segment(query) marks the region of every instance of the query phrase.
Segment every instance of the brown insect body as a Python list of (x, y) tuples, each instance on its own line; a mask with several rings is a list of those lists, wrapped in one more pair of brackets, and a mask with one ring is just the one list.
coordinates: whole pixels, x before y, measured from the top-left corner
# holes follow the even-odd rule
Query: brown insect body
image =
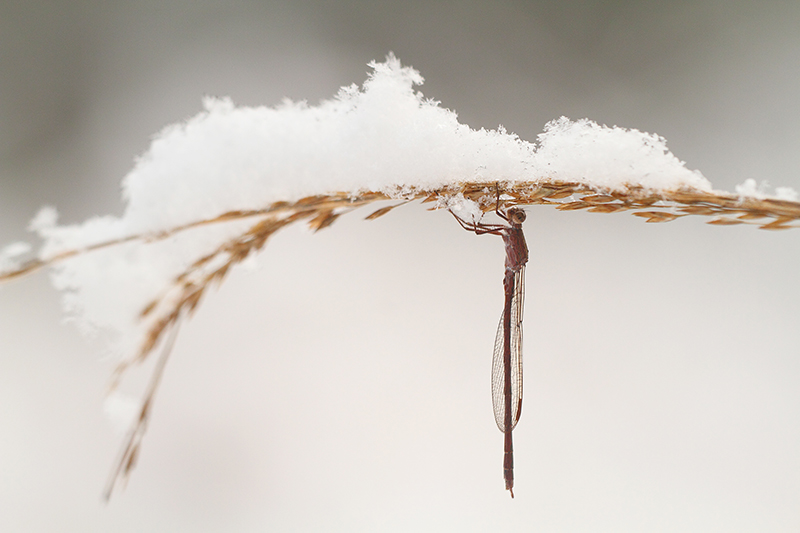
[(513, 470), (513, 446), (512, 433), (521, 415), (522, 399), (522, 319), (524, 303), (524, 272), (528, 257), (528, 250), (521, 224), (526, 220), (525, 212), (521, 209), (514, 207), (503, 212), (499, 210), (499, 197), (495, 211), (499, 217), (508, 222), (508, 226), (500, 224), (485, 224), (478, 222), (467, 223), (453, 214), (462, 227), (479, 235), (484, 234), (501, 235), (504, 241), (506, 254), (504, 282), (504, 310), (499, 324), (495, 342), (492, 367), (492, 390), (493, 406), (496, 424), (504, 434), (504, 460), (503, 464), (505, 487), (514, 498), (513, 487), (514, 483)]

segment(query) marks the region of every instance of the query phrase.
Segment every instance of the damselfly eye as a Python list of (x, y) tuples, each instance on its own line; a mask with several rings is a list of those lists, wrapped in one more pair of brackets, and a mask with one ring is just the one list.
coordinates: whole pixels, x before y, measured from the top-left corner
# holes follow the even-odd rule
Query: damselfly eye
[(508, 213), (509, 218), (512, 223), (521, 224), (526, 220), (526, 213), (522, 209), (516, 208), (511, 208)]

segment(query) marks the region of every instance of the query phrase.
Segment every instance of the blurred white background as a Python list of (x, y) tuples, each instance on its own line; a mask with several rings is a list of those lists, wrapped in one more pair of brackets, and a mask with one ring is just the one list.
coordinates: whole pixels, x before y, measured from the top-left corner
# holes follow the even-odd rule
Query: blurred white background
[[(43, 272), (0, 288), (0, 530), (7, 531), (605, 531), (800, 531), (800, 279), (800, 233), (705, 225), (699, 216), (656, 226), (626, 214), (604, 215), (529, 207), (524, 414), (515, 434), (516, 500), (502, 489), (502, 436), (493, 423), (489, 384), (491, 349), (502, 306), (502, 241), (466, 233), (445, 213), (410, 204), (372, 223), (361, 220), (370, 210), (350, 214), (319, 234), (296, 226), (278, 234), (263, 251), (256, 272), (234, 272), (183, 328), (161, 388), (140, 461), (127, 488), (103, 506), (99, 496), (121, 439), (101, 413), (111, 361), (103, 360), (103, 347), (62, 322), (59, 298)], [(275, 105), (285, 96), (314, 103), (366, 78), (367, 62), (392, 52), (427, 78), (422, 90), (474, 128), (503, 126), (532, 142), (547, 121), (563, 115), (659, 133), (674, 153), (725, 191), (750, 178), (800, 190), (800, 4), (793, 2), (488, 1), (484, 2), (159, 2), (28, 1), (0, 6), (0, 243), (30, 239), (26, 225), (42, 204), (56, 205), (64, 223), (122, 211), (118, 184), (157, 130), (199, 112), (203, 95), (230, 95), (238, 105)]]

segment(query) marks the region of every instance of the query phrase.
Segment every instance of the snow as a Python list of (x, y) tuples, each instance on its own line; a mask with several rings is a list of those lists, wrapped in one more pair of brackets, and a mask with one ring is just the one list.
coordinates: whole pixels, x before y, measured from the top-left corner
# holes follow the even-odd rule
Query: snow
[(465, 221), (472, 221), (479, 222), (483, 215), (483, 212), (478, 203), (464, 197), (462, 193), (448, 197), (440, 201), (437, 207), (446, 208)]
[(707, 191), (711, 191), (711, 184), (697, 171), (689, 171), (679, 159), (669, 152), (664, 138), (657, 135), (616, 127), (601, 126), (587, 119), (572, 121), (564, 116), (547, 124), (543, 133), (539, 134), (539, 147), (535, 155), (535, 165), (537, 176), (555, 180), (580, 182), (599, 189), (619, 190), (628, 185), (638, 185), (647, 189), (670, 190), (686, 187)]
[(20, 267), (19, 257), (29, 252), (32, 248), (30, 244), (23, 242), (14, 242), (0, 249), (0, 271), (16, 269)]
[[(413, 89), (424, 82), (419, 73), (390, 55), (384, 63), (370, 63), (373, 71), (361, 90), (354, 85), (342, 88), (336, 97), (315, 106), (288, 100), (276, 107), (236, 107), (230, 99), (205, 99), (204, 111), (184, 122), (163, 129), (123, 181), (123, 196), (128, 206), (122, 218), (90, 221), (66, 235), (64, 227), (50, 237), (60, 235), (73, 246), (78, 243), (162, 230), (236, 210), (258, 209), (278, 200), (291, 201), (306, 196), (328, 192), (370, 190), (394, 193), (400, 188), (434, 189), (456, 181), (509, 181), (551, 179), (581, 182), (599, 188), (620, 189), (631, 183), (660, 190), (693, 187), (710, 191), (710, 184), (697, 172), (690, 171), (666, 149), (664, 138), (634, 130), (599, 126), (587, 120), (572, 121), (563, 117), (548, 124), (535, 146), (503, 130), (474, 130), (458, 122), (456, 114)], [(45, 223), (53, 220), (51, 212), (43, 213)]]
[(29, 224), (29, 230), (39, 233), (55, 227), (58, 220), (58, 213), (55, 207), (49, 206), (43, 206), (36, 214)]
[[(534, 144), (503, 130), (473, 129), (458, 122), (456, 113), (425, 97), (414, 88), (424, 83), (420, 74), (391, 55), (383, 62), (371, 62), (372, 72), (362, 87), (344, 86), (335, 97), (316, 106), (285, 100), (276, 107), (238, 107), (228, 98), (207, 98), (202, 112), (180, 124), (171, 125), (160, 132), (123, 181), (124, 215), (95, 217), (79, 225), (58, 226), (55, 208), (43, 208), (29, 226), (46, 240), (39, 257), (45, 260), (65, 251), (85, 248), (99, 242), (121, 240), (120, 244), (62, 260), (53, 268), (53, 284), (64, 293), (64, 307), (85, 331), (108, 330), (114, 335), (114, 350), (126, 355), (136, 350), (156, 316), (141, 321), (140, 312), (156, 298), (168, 303), (178, 297), (173, 281), (196, 261), (247, 229), (252, 222), (240, 221), (205, 226), (146, 243), (123, 240), (131, 235), (151, 235), (233, 211), (262, 209), (275, 202), (334, 192), (380, 191), (397, 198), (411, 190), (430, 190), (465, 181), (493, 182), (552, 180), (578, 182), (600, 190), (620, 190), (632, 185), (660, 191), (688, 188), (710, 191), (712, 186), (699, 172), (690, 170), (666, 148), (666, 141), (657, 135), (563, 118), (550, 122)], [(451, 206), (465, 217), (478, 216), (475, 206), (455, 198)], [(17, 247), (0, 255), (8, 266)]]
[(742, 199), (746, 198), (761, 199), (770, 198), (787, 201), (798, 201), (800, 195), (793, 189), (789, 187), (776, 187), (774, 195), (768, 194), (769, 183), (764, 181), (759, 184), (753, 179), (747, 179), (745, 182), (735, 187), (735, 191)]
[(134, 396), (127, 395), (115, 390), (109, 393), (104, 402), (104, 411), (106, 416), (113, 425), (117, 432), (121, 434), (129, 430), (140, 408), (140, 400)]
[(779, 200), (797, 202), (800, 198), (800, 194), (791, 187), (776, 187), (775, 192), (774, 198)]

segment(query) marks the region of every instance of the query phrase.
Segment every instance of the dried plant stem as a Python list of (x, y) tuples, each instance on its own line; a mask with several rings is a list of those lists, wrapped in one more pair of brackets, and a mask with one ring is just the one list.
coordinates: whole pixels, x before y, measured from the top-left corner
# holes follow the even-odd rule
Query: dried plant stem
[(215, 217), (185, 224), (157, 233), (133, 235), (60, 252), (24, 264), (17, 269), (0, 273), (0, 282), (7, 281), (86, 253), (135, 241), (145, 244), (171, 237), (189, 229), (240, 220), (255, 219), (249, 229), (219, 246), (215, 251), (196, 260), (173, 280), (166, 292), (153, 300), (141, 310), (140, 317), (146, 327), (146, 336), (137, 351), (119, 364), (112, 377), (111, 388), (115, 388), (127, 368), (146, 360), (169, 330), (169, 335), (145, 393), (139, 415), (129, 433), (103, 495), (108, 499), (118, 479), (125, 479), (133, 467), (146, 427), (156, 390), (175, 339), (181, 318), (192, 315), (206, 290), (214, 282), (221, 282), (231, 267), (263, 247), (269, 237), (283, 227), (304, 218), (313, 230), (317, 231), (330, 225), (342, 214), (367, 204), (383, 200), (401, 200), (397, 204), (383, 207), (368, 215), (366, 219), (375, 219), (410, 201), (436, 202), (431, 209), (446, 208), (448, 200), (459, 194), (478, 203), (484, 212), (494, 210), (500, 196), (505, 207), (516, 205), (550, 205), (561, 211), (585, 210), (596, 213), (611, 213), (629, 211), (651, 223), (668, 221), (687, 216), (712, 216), (708, 223), (718, 225), (753, 224), (763, 229), (776, 230), (800, 227), (800, 202), (769, 199), (743, 198), (733, 194), (686, 189), (673, 191), (654, 191), (635, 186), (619, 191), (603, 191), (579, 183), (552, 181), (509, 182), (467, 182), (434, 190), (406, 188), (390, 192), (336, 193), (306, 197), (294, 202), (277, 202), (258, 210), (226, 212)]
[(103, 493), (104, 500), (108, 501), (118, 481), (125, 481), (135, 465), (142, 440), (146, 431), (148, 420), (157, 390), (176, 339), (179, 327), (177, 320), (165, 342), (160, 355), (153, 370), (138, 414), (125, 438), (118, 457), (112, 470)]
[[(664, 222), (691, 215), (717, 216), (709, 224), (725, 225), (744, 224), (758, 225), (762, 229), (787, 229), (800, 226), (800, 202), (772, 199), (743, 198), (729, 193), (700, 191), (691, 189), (672, 191), (654, 191), (632, 186), (623, 191), (604, 192), (578, 183), (548, 181), (499, 183), (501, 195), (512, 197), (509, 203), (516, 205), (552, 205), (563, 211), (586, 209), (591, 212), (604, 213), (642, 209), (651, 210), (634, 212), (634, 215), (646, 218), (648, 222)], [(340, 210), (349, 210), (377, 201), (402, 198), (401, 204), (382, 208), (369, 215), (367, 219), (378, 218), (396, 207), (417, 199), (427, 202), (461, 193), (467, 198), (479, 200), (486, 196), (486, 190), (496, 188), (496, 183), (466, 182), (462, 184), (434, 190), (399, 190), (394, 194), (370, 191), (358, 193), (337, 193), (307, 197), (294, 202), (276, 202), (262, 209), (243, 211), (230, 211), (209, 219), (199, 220), (156, 233), (133, 235), (56, 253), (50, 256), (29, 261), (15, 269), (0, 273), (0, 282), (9, 281), (78, 255), (134, 241), (149, 242), (165, 239), (186, 230), (203, 226), (262, 216), (278, 217), (289, 216), (294, 220), (313, 217), (310, 224), (313, 229), (318, 230), (328, 226), (341, 214)], [(486, 204), (485, 210), (493, 209), (492, 205)]]

